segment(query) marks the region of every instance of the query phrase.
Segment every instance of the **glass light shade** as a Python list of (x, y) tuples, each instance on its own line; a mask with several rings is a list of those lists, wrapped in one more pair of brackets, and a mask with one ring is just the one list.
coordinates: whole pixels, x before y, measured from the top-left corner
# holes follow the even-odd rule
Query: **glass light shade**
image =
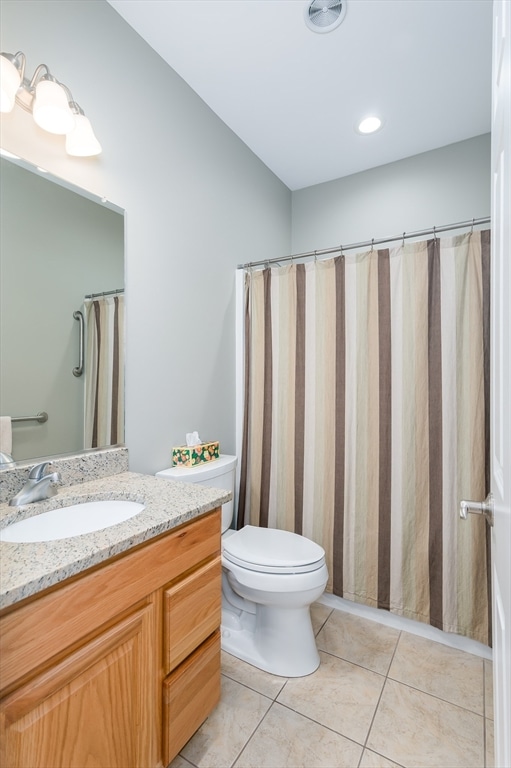
[(90, 122), (86, 116), (81, 114), (75, 114), (75, 127), (66, 135), (66, 150), (69, 155), (85, 157), (97, 155), (101, 153), (102, 149), (94, 133)]
[(36, 85), (35, 98), (33, 108), (33, 116), (36, 123), (43, 129), (51, 133), (62, 135), (67, 133), (72, 130), (75, 121), (75, 117), (69, 107), (66, 94), (62, 87), (57, 83), (49, 80), (42, 80)]
[(21, 77), (20, 73), (14, 64), (4, 56), (0, 54), (0, 112), (5, 113), (10, 112), (14, 106), (16, 93), (21, 83)]

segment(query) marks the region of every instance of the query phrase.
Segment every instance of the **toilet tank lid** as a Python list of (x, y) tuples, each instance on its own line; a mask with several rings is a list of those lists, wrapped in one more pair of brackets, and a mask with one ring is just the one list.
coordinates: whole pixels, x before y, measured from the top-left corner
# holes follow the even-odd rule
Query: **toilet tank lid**
[(193, 467), (171, 467), (157, 472), (155, 477), (160, 477), (165, 479), (193, 483), (202, 482), (228, 473), (236, 468), (237, 460), (236, 456), (225, 455), (221, 454), (219, 458), (210, 462), (206, 462)]

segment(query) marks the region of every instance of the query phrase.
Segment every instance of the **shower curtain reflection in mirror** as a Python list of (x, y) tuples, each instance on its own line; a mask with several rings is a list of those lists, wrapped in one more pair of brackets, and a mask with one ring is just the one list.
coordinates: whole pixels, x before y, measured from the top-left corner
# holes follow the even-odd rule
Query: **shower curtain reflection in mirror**
[(88, 449), (106, 445), (114, 445), (124, 442), (124, 294), (119, 294), (86, 299), (84, 303), (86, 327), (85, 380), (85, 425), (84, 448)]

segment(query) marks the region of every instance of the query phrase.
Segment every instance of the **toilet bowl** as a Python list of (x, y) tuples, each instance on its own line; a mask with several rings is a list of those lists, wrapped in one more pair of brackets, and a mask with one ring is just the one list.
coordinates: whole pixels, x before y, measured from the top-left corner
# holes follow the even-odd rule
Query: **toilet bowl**
[[(311, 540), (291, 532), (248, 525), (238, 531), (229, 528), (233, 518), (233, 505), (231, 501), (222, 508), (222, 623), (221, 642), (223, 650), (267, 672), (286, 677), (299, 677), (313, 673), (320, 663), (310, 616), (310, 605), (321, 596), (326, 586), (328, 575), (323, 548)], [(191, 468), (171, 468), (157, 473), (157, 477), (234, 490), (236, 457), (222, 455), (217, 461)]]

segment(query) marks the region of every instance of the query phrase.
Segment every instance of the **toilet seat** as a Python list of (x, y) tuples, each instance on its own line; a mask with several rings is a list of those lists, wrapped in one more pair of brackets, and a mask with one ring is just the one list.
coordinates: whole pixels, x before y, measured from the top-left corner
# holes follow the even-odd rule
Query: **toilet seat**
[(325, 564), (325, 551), (321, 546), (306, 538), (292, 532), (268, 528), (262, 528), (248, 525), (223, 540), (223, 556), (225, 560), (246, 569), (262, 573), (285, 574), (308, 573), (322, 568)]

